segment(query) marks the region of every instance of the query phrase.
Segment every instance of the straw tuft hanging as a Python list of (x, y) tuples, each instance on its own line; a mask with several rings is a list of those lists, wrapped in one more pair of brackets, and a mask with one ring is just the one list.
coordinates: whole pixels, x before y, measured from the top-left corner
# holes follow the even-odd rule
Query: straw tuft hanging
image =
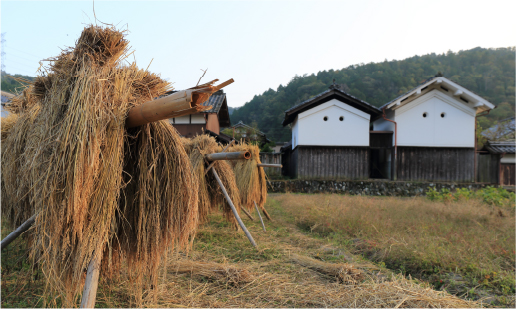
[(2, 207), (10, 224), (17, 225), (34, 214), (38, 214), (31, 235), (31, 256), (39, 262), (48, 286), (47, 293), (62, 295), (62, 306), (75, 307), (82, 290), (84, 272), (92, 258), (104, 255), (103, 267), (114, 271), (122, 258), (127, 258), (131, 276), (137, 281), (141, 296), (145, 277), (155, 282), (160, 258), (166, 248), (175, 244), (185, 245), (197, 228), (197, 180), (192, 176), (190, 163), (175, 129), (165, 121), (149, 124), (126, 131), (125, 126), (127, 112), (132, 108), (157, 97), (170, 90), (170, 85), (155, 74), (137, 68), (135, 64), (122, 64), (128, 52), (128, 43), (123, 33), (113, 28), (86, 27), (74, 47), (64, 51), (49, 64), (47, 75), (38, 77), (22, 94), (11, 101), (10, 111), (17, 114), (17, 119), (7, 131), (2, 130)]

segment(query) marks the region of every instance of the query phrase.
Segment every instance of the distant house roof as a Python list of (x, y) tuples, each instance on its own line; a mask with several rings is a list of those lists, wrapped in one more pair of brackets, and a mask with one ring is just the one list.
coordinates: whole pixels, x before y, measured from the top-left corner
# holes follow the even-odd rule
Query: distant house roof
[(516, 149), (516, 145), (514, 140), (510, 141), (501, 141), (497, 142), (489, 141), (485, 144), (485, 148), (490, 152), (494, 154), (498, 154), (505, 153), (514, 154)]
[(379, 115), (381, 112), (378, 108), (347, 93), (334, 84), (329, 87), (329, 89), (311, 98), (296, 105), (285, 111), (285, 117), (282, 124), (285, 126), (293, 122), (298, 114), (305, 111), (329, 101), (333, 99), (336, 99), (345, 103), (364, 112), (373, 116)]
[(514, 135), (516, 127), (515, 117), (512, 117), (499, 121), (499, 123), (483, 131), (481, 135), (492, 141), (498, 141), (509, 138), (514, 139)]
[[(210, 136), (214, 137), (218, 143), (225, 144), (227, 144), (233, 140), (233, 138), (222, 133), (216, 134), (216, 133), (209, 130), (204, 131)], [(238, 143), (236, 140), (235, 143)]]
[(256, 133), (261, 135), (265, 135), (266, 134), (257, 129), (252, 127), (245, 124), (241, 121), (239, 121), (239, 122), (231, 127), (232, 128), (244, 128), (252, 130), (256, 130)]
[(477, 114), (481, 112), (489, 110), (494, 108), (495, 106), (491, 103), (475, 93), (452, 81), (444, 77), (440, 76), (436, 76), (428, 79), (423, 82), (414, 88), (405, 93), (400, 95), (389, 102), (379, 107), (380, 111), (385, 108), (390, 108), (404, 104), (401, 102), (413, 95), (418, 95), (427, 87), (433, 84), (440, 84), (451, 91), (454, 96), (459, 96), (469, 101), (472, 107), (477, 107)]
[[(218, 114), (219, 123), (220, 127), (227, 127), (231, 126), (230, 117), (228, 108), (226, 95), (223, 90), (219, 90), (211, 95), (209, 99), (205, 102), (200, 105), (207, 106), (211, 106), (213, 107), (209, 110), (201, 112), (206, 114), (213, 113)], [(164, 94), (169, 95), (178, 91), (170, 91)]]

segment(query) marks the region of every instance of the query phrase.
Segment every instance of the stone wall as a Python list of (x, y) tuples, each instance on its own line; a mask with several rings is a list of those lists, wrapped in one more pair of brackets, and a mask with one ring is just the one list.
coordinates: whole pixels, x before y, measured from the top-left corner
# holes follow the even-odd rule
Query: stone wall
[(436, 188), (439, 192), (443, 187), (452, 190), (459, 188), (480, 189), (488, 186), (487, 184), (465, 183), (445, 183), (409, 182), (376, 180), (358, 181), (298, 180), (271, 180), (268, 189), (268, 193), (283, 193), (287, 192), (298, 193), (338, 193), (356, 195), (383, 196), (399, 196), (408, 197), (425, 195), (428, 188)]

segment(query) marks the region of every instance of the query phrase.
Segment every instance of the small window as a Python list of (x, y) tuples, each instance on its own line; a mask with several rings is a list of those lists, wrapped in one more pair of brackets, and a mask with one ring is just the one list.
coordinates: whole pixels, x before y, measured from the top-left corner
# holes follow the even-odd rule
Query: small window
[(324, 116), (323, 120), (326, 121), (328, 120), (328, 117), (326, 116)]
[(446, 114), (446, 113), (443, 112), (440, 114), (441, 118), (445, 118)]
[(340, 121), (343, 121), (344, 119), (343, 115), (342, 117), (341, 115), (339, 118)]
[(440, 86), (440, 88), (448, 92), (448, 88), (444, 87), (445, 86)]
[(469, 101), (468, 100), (463, 98), (464, 97), (460, 97), (461, 100), (467, 103), (469, 103)]
[(429, 113), (425, 112), (422, 114), (423, 118), (427, 118), (428, 114)]

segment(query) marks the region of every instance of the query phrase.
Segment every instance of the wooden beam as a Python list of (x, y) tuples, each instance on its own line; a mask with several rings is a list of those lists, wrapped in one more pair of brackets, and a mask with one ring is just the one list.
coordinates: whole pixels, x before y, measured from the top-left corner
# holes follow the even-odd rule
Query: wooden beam
[(245, 226), (240, 217), (226, 190), (215, 169), (216, 168), (212, 168), (211, 170), (224, 195), (239, 225), (242, 229), (249, 240), (254, 247), (257, 248), (257, 245), (253, 238)]
[(255, 208), (258, 214), (259, 218), (261, 222), (262, 227), (264, 232), (266, 232), (266, 230), (263, 219), (262, 218), (256, 203), (257, 202), (253, 201), (255, 206)]
[(1, 241), (1, 248), (0, 250), (3, 250), (5, 248), (13, 241), (24, 232), (28, 230), (34, 223), (36, 218), (36, 214), (35, 214), (31, 217), (16, 229), (7, 236)]
[(94, 308), (95, 306), (96, 296), (98, 285), (100, 267), (102, 258), (101, 253), (97, 254), (94, 253), (93, 257), (89, 264), (87, 271), (84, 289), (83, 290), (82, 298), (80, 308)]

